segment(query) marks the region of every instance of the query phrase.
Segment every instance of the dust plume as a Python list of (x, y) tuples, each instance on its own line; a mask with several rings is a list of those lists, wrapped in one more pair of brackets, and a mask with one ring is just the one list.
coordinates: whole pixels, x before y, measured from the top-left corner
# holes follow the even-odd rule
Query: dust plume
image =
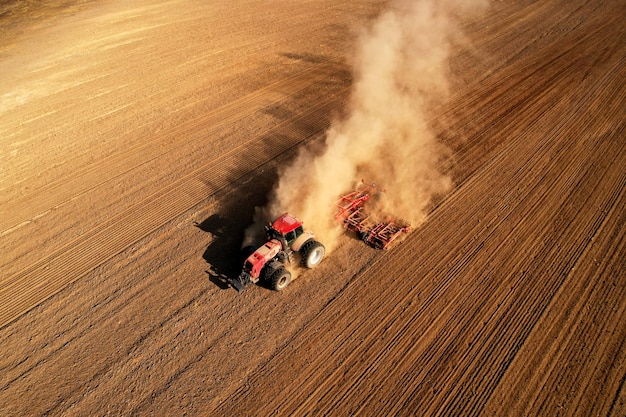
[(423, 222), (433, 197), (448, 192), (452, 187), (451, 179), (439, 168), (447, 150), (438, 143), (428, 124), (433, 108), (445, 100), (449, 90), (447, 62), (454, 42), (462, 37), (457, 23), (458, 17), (486, 6), (487, 0), (405, 0), (393, 2), (390, 9), (378, 17), (371, 27), (360, 35), (354, 59), (354, 83), (346, 118), (333, 123), (326, 136), (324, 145), (319, 149), (302, 150), (291, 165), (283, 171), (266, 207), (258, 210), (256, 220), (265, 223), (287, 211), (304, 220), (306, 226), (314, 231), (329, 251), (335, 246), (341, 229), (333, 220), (336, 202), (341, 195), (355, 188), (362, 177), (368, 183), (375, 182), (387, 191), (379, 201), (379, 210), (410, 221), (414, 227)]

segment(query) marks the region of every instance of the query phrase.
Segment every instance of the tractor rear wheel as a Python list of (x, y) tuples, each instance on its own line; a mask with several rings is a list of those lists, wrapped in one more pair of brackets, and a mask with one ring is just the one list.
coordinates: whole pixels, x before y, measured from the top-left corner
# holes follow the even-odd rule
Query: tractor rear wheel
[(280, 267), (273, 272), (269, 278), (268, 283), (269, 287), (273, 290), (280, 291), (287, 287), (291, 281), (291, 274), (285, 267)]
[(302, 263), (304, 267), (311, 269), (318, 265), (322, 260), (325, 254), (325, 247), (319, 242), (314, 240), (310, 240), (304, 244), (301, 250), (302, 258)]

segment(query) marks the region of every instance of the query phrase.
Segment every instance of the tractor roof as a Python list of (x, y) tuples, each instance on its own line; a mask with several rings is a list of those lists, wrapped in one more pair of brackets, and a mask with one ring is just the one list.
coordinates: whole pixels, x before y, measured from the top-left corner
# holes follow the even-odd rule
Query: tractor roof
[(283, 235), (295, 229), (303, 224), (303, 222), (297, 218), (287, 213), (285, 213), (273, 222), (272, 227), (277, 231)]

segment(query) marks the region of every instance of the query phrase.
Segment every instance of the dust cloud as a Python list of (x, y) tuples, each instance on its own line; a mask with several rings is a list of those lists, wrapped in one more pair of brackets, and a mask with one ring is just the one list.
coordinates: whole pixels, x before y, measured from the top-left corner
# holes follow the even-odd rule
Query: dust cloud
[(458, 24), (459, 18), (486, 7), (487, 0), (406, 0), (393, 2), (359, 38), (354, 59), (354, 83), (346, 118), (333, 123), (327, 133), (323, 147), (301, 151), (291, 165), (279, 173), (279, 180), (266, 207), (258, 208), (255, 219), (257, 225), (249, 229), (260, 231), (259, 224), (265, 224), (286, 211), (304, 220), (306, 227), (312, 229), (328, 250), (332, 250), (342, 229), (334, 222), (335, 204), (341, 195), (354, 189), (362, 179), (369, 183), (375, 183), (387, 191), (378, 201), (377, 210), (407, 220), (415, 227), (424, 221), (433, 197), (450, 191), (453, 185), (450, 177), (444, 174), (441, 166), (447, 152), (429, 128), (428, 124), (434, 108), (444, 102), (449, 93), (448, 60), (454, 44), (463, 38)]

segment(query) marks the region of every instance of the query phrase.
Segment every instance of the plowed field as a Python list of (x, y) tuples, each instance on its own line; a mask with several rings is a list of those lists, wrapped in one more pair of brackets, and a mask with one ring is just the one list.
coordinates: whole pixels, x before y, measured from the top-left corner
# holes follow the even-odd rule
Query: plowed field
[(264, 204), (280, 170), (303, 146), (320, 144), (331, 122), (344, 114), (353, 80), (351, 60), (358, 33), (388, 7), (389, 1), (290, 0), (209, 2), (199, 0), (15, 1), (0, 6), (0, 415), (343, 415), (551, 415), (626, 416), (626, 4), (620, 0), (493, 1), (485, 12), (460, 21), (466, 37), (453, 48), (450, 64), (452, 95), (431, 119), (432, 129), (450, 151), (443, 167), (453, 179), (454, 190), (436, 200), (426, 222), (388, 252), (375, 251), (347, 235), (317, 269), (306, 272), (280, 294), (254, 285), (239, 295), (225, 281), (239, 270), (239, 245), (256, 207)]

